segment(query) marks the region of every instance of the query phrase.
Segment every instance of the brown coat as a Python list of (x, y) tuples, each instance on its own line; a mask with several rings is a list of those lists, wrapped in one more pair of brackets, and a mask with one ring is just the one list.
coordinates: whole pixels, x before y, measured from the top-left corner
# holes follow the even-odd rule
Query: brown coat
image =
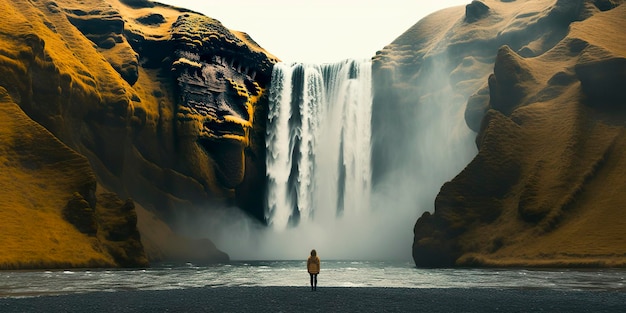
[(319, 274), (320, 270), (320, 261), (319, 257), (315, 256), (310, 256), (307, 261), (307, 269), (310, 274)]

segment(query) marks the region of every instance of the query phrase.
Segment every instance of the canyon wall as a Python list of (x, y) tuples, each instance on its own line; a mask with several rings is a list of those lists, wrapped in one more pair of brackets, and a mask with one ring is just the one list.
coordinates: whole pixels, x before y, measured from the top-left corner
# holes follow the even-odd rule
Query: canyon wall
[[(424, 213), (414, 226), (413, 257), (417, 266), (426, 267), (459, 266), (626, 266), (626, 246), (621, 239), (626, 235), (623, 190), (626, 186), (624, 144), (625, 111), (626, 41), (622, 30), (626, 24), (626, 7), (619, 1), (559, 1), (474, 1), (467, 6), (446, 9), (424, 19), (375, 56), (375, 75), (381, 83), (374, 105), (384, 111), (399, 108), (398, 103), (412, 103), (417, 106), (430, 104), (425, 100), (441, 92), (450, 93), (456, 101), (466, 101), (465, 122), (476, 134), (477, 154), (458, 175), (443, 185), (434, 202), (434, 211)], [(389, 140), (404, 140), (388, 132)], [(446, 79), (439, 80), (432, 76), (433, 71)], [(390, 156), (378, 155), (383, 160)]]
[[(14, 176), (3, 176), (2, 198), (10, 200), (0, 205), (0, 214), (8, 216), (2, 222), (2, 266), (6, 268), (79, 266), (146, 266), (149, 260), (217, 261), (228, 260), (227, 256), (206, 239), (183, 238), (175, 226), (178, 215), (236, 205), (262, 220), (264, 212), (262, 203), (265, 180), (264, 128), (267, 104), (266, 90), (276, 58), (263, 50), (247, 34), (227, 29), (218, 21), (191, 11), (142, 0), (95, 0), (17, 1), (1, 0), (0, 5), (0, 89), (3, 101), (3, 136), (1, 157), (4, 165)], [(68, 249), (72, 246), (85, 257), (71, 257)]]

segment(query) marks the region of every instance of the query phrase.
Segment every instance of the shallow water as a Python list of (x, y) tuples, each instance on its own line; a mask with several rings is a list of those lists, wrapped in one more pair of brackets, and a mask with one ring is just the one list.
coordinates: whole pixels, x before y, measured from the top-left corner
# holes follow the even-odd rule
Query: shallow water
[[(240, 261), (226, 264), (218, 264), (202, 266), (191, 264), (160, 264), (149, 269), (115, 270), (6, 271), (0, 271), (0, 297), (17, 297), (102, 291), (145, 290), (164, 290), (203, 287), (294, 286), (305, 287), (310, 283), (305, 261)], [(572, 290), (602, 290), (625, 291), (626, 270), (614, 269), (590, 270), (556, 269), (552, 270), (510, 269), (418, 269), (410, 262), (335, 261), (323, 261), (318, 281), (318, 287), (381, 287), (404, 288), (505, 288)]]

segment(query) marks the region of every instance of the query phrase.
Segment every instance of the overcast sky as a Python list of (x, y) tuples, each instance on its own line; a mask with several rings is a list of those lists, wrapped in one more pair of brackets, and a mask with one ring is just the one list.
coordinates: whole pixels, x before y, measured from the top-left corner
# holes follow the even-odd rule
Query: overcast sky
[(221, 21), (228, 28), (247, 32), (260, 46), (284, 61), (319, 62), (333, 62), (348, 58), (371, 58), (376, 52), (391, 42), (423, 17), (433, 12), (446, 7), (469, 4), (472, 0), (440, 0), (436, 1), (420, 0), (300, 0), (208, 0), (201, 1), (179, 0), (158, 0), (156, 1), (194, 10)]

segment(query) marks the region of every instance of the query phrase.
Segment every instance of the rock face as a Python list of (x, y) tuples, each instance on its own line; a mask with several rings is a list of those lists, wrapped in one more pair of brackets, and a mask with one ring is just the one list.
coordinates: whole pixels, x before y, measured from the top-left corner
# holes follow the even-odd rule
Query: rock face
[[(626, 38), (621, 30), (626, 26), (626, 7), (619, 1), (490, 1), (442, 11), (425, 18), (377, 55), (375, 69), (379, 78), (391, 86), (401, 81), (406, 85), (424, 83), (419, 74), (437, 61), (449, 78), (448, 82), (459, 97), (467, 100), (465, 115), (468, 126), (477, 133), (478, 154), (454, 179), (443, 185), (436, 199), (434, 213), (425, 212), (415, 225), (413, 255), (416, 265), (426, 267), (467, 266), (626, 266), (626, 248), (622, 239), (626, 233), (623, 208), (626, 198), (621, 191), (626, 187), (625, 156), (624, 64), (626, 57)], [(407, 100), (388, 92), (380, 101), (390, 105)]]
[(3, 239), (1, 243), (0, 269), (56, 268), (61, 267), (146, 267), (148, 263), (136, 225), (137, 218), (132, 201), (123, 202), (115, 195), (97, 186), (95, 175), (86, 159), (62, 143), (43, 127), (30, 119), (11, 98), (5, 88), (0, 88), (0, 140), (3, 175), (0, 176), (0, 187), (2, 191), (2, 205), (0, 209), (2, 220), (0, 235)]
[[(255, 173), (265, 173), (264, 133), (268, 99), (265, 90), (270, 81), (272, 67), (276, 60), (261, 49), (244, 33), (232, 32), (222, 26), (218, 21), (199, 15), (183, 14), (172, 26), (172, 38), (175, 60), (172, 65), (181, 99), (177, 108), (177, 133), (182, 151), (188, 158), (194, 158), (187, 171), (188, 175), (206, 183), (212, 194), (231, 199), (234, 190), (236, 202), (259, 220), (264, 221), (263, 192), (263, 179)], [(253, 183), (259, 192), (253, 193), (239, 189)], [(255, 167), (246, 174), (246, 166)], [(246, 201), (253, 202), (255, 206), (247, 206)]]
[[(12, 200), (0, 206), (1, 211), (30, 217), (40, 207), (54, 215), (55, 228), (72, 230), (68, 238), (33, 232), (27, 235), (35, 240), (52, 240), (50, 248), (61, 251), (62, 241), (69, 245), (85, 244), (96, 251), (85, 260), (74, 260), (64, 253), (32, 260), (19, 253), (12, 259), (0, 259), (0, 264), (12, 268), (70, 266), (146, 266), (145, 255), (154, 260), (178, 259), (205, 261), (221, 261), (229, 259), (209, 241), (187, 239), (176, 234), (175, 224), (178, 214), (202, 211), (215, 207), (237, 205), (259, 219), (263, 218), (264, 147), (266, 91), (274, 59), (245, 34), (228, 30), (217, 21), (190, 11), (148, 1), (96, 0), (18, 1), (0, 0), (0, 86), (5, 103), (14, 103), (13, 111), (2, 113), (3, 122), (25, 118), (42, 129), (20, 128), (26, 138), (39, 137), (41, 132), (47, 132), (46, 140), (57, 142), (57, 149), (70, 151), (81, 161), (58, 170), (59, 181), (40, 180), (32, 192), (41, 192), (32, 199), (50, 198), (37, 206), (18, 194), (30, 189), (2, 188), (3, 198)], [(13, 163), (17, 149), (6, 141), (0, 145), (0, 158), (8, 160), (17, 182), (31, 172), (30, 163)], [(23, 234), (5, 219), (2, 223), (4, 250), (13, 248)], [(74, 170), (89, 178), (87, 186), (63, 181), (73, 177)], [(44, 159), (46, 151), (34, 149), (27, 152)], [(27, 226), (36, 224), (27, 217), (15, 223)]]

